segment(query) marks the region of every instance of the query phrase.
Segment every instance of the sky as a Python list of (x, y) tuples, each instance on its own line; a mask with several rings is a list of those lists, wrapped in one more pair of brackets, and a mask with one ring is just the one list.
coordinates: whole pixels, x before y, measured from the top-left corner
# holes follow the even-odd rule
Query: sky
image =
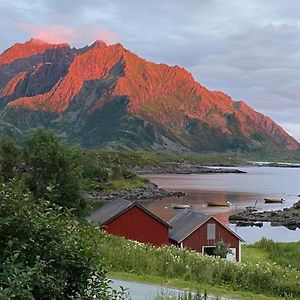
[(73, 46), (82, 47), (99, 39), (111, 44), (120, 42), (128, 49), (148, 60), (156, 62), (182, 66), (192, 73), (196, 80), (211, 90), (219, 90), (228, 94), (235, 100), (243, 100), (256, 110), (269, 116), (300, 141), (300, 0), (294, 0), (147, 0), (34, 0), (0, 0), (1, 21), (0, 26), (0, 53), (16, 42), (23, 42), (33, 37), (54, 43), (67, 42)]

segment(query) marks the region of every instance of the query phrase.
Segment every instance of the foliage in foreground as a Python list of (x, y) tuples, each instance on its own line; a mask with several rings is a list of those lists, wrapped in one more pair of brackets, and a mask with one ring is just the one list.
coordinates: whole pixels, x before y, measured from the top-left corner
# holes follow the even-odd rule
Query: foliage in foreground
[(101, 253), (106, 265), (111, 271), (131, 273), (181, 279), (205, 285), (226, 286), (230, 289), (277, 296), (291, 296), (298, 299), (300, 296), (300, 272), (295, 269), (282, 267), (275, 264), (262, 263), (252, 264), (230, 262), (226, 260), (202, 255), (196, 252), (178, 248), (173, 246), (166, 246), (158, 248), (132, 241), (127, 241), (123, 239), (104, 234), (97, 244), (98, 250)]
[(13, 180), (6, 184), (2, 184), (0, 190), (0, 299), (16, 299), (20, 300), (35, 299), (74, 299), (78, 300), (99, 299), (121, 299), (122, 295), (110, 289), (108, 282), (105, 276), (105, 270), (100, 256), (92, 246), (98, 233), (92, 226), (75, 224), (70, 214), (57, 206), (43, 200), (35, 201), (19, 182)]

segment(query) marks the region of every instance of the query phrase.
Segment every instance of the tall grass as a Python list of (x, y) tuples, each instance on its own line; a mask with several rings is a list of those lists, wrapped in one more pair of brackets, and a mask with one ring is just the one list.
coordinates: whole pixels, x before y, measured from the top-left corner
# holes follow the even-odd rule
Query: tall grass
[(251, 247), (260, 249), (266, 252), (267, 257), (271, 260), (275, 262), (279, 265), (286, 267), (291, 267), (300, 270), (300, 242), (282, 243), (276, 242), (267, 239), (263, 239), (255, 244)]
[(240, 290), (272, 295), (279, 296), (292, 296), (298, 299), (300, 298), (300, 271), (292, 268), (278, 266), (277, 264), (259, 263), (255, 264), (237, 263), (230, 262), (220, 258), (216, 258), (202, 255), (196, 252), (178, 248), (173, 246), (165, 246), (158, 248), (132, 241), (128, 241), (121, 238), (111, 236), (101, 233), (99, 242), (95, 246), (95, 250), (100, 252), (106, 265), (111, 271), (144, 274), (169, 278), (175, 278), (182, 279), (200, 284), (208, 284), (218, 286), (226, 286), (234, 290)]

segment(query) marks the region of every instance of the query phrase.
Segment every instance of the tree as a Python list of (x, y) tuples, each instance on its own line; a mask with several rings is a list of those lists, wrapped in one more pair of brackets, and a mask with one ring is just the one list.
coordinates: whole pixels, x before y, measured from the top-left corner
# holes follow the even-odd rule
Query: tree
[(83, 225), (72, 226), (72, 215), (67, 211), (63, 211), (56, 205), (44, 200), (33, 200), (32, 196), (20, 182), (13, 180), (8, 183), (0, 185), (0, 299), (32, 300), (47, 299), (63, 300), (68, 299), (84, 300), (101, 299), (105, 300), (114, 299), (124, 299), (109, 287), (99, 252), (93, 250), (92, 244), (97, 242), (99, 231), (87, 224)]
[(71, 208), (75, 208), (79, 210), (85, 206), (85, 202), (81, 194), (81, 183), (83, 167), (82, 166), (82, 161), (80, 152), (63, 144), (61, 140), (53, 133), (39, 129), (30, 135), (25, 142), (25, 158), (30, 172), (28, 183), (31, 190), (37, 198), (46, 195), (49, 188), (51, 186), (52, 197), (51, 199), (56, 203), (64, 207)]
[(218, 256), (222, 258), (226, 258), (227, 254), (233, 253), (232, 252), (230, 248), (230, 244), (226, 244), (223, 240), (220, 241), (216, 242), (214, 251), (214, 255)]
[(5, 137), (1, 139), (0, 144), (0, 169), (2, 180), (5, 182), (12, 178), (17, 176), (18, 174), (18, 170), (20, 170), (21, 158), (22, 151), (21, 150), (15, 143), (15, 142), (8, 138)]

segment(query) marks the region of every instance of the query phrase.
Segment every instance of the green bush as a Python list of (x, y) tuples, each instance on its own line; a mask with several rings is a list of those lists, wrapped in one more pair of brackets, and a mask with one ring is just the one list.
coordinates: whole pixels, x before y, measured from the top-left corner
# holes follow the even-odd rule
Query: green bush
[(103, 183), (108, 181), (108, 173), (107, 168), (101, 166), (95, 158), (91, 155), (86, 154), (84, 155), (83, 164), (83, 175), (85, 178), (89, 178), (98, 182)]
[(2, 180), (3, 181), (5, 182), (12, 178), (17, 176), (20, 175), (20, 165), (22, 157), (22, 150), (10, 139), (5, 137), (1, 139), (0, 144), (0, 172)]
[(228, 254), (232, 253), (230, 249), (230, 244), (226, 244), (225, 242), (221, 240), (222, 241), (218, 241), (215, 245), (216, 247), (214, 251), (214, 255), (218, 256), (222, 258), (226, 258), (227, 254)]
[(34, 299), (79, 299), (118, 299), (120, 295), (111, 289), (105, 276), (105, 271), (101, 257), (94, 247), (98, 233), (93, 227), (75, 223), (70, 213), (64, 211), (59, 207), (47, 201), (33, 199), (31, 194), (23, 187), (22, 183), (13, 180), (7, 184), (2, 184), (0, 190), (0, 299), (17, 299), (21, 300)]
[(83, 170), (81, 153), (78, 151), (64, 145), (58, 137), (53, 133), (42, 130), (37, 130), (28, 137), (25, 143), (25, 159), (28, 166), (28, 177), (27, 182), (31, 190), (37, 198), (44, 196), (47, 192), (47, 187), (51, 186), (55, 190), (55, 195), (52, 196), (52, 200), (59, 205), (68, 208), (75, 208), (79, 210), (85, 207), (85, 202), (81, 194), (81, 182)]

